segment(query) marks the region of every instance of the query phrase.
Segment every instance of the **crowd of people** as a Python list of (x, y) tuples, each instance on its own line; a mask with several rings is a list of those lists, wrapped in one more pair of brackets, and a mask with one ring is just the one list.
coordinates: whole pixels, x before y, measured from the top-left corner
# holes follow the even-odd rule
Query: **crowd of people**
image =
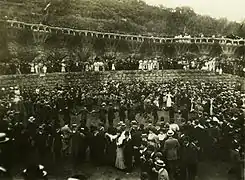
[(154, 70), (177, 69), (186, 69), (184, 70), (193, 69), (206, 70), (216, 72), (220, 74), (224, 73), (233, 74), (245, 77), (245, 67), (244, 60), (241, 58), (215, 57), (205, 56), (198, 57), (194, 56), (182, 55), (175, 57), (162, 57), (142, 58), (135, 56), (130, 56), (126, 58), (107, 57), (105, 56), (92, 58), (84, 62), (78, 60), (68, 61), (64, 60), (56, 61), (49, 61), (43, 60), (39, 62), (33, 62), (29, 63), (25, 62), (16, 63), (4, 63), (0, 64), (0, 69), (1, 74), (19, 74), (44, 73), (42, 74), (57, 72), (70, 72), (93, 71), (98, 71), (131, 70), (146, 70), (150, 71)]
[[(192, 82), (177, 80), (160, 83), (148, 83), (143, 81), (98, 83), (85, 84), (81, 86), (69, 84), (65, 86), (58, 85), (54, 88), (13, 87), (1, 89), (0, 118), (0, 150), (1, 166), (11, 171), (16, 164), (21, 164), (27, 167), (23, 172), (24, 179), (46, 178), (51, 168), (43, 169), (52, 163), (57, 166), (70, 160), (74, 166), (88, 161), (97, 166), (109, 165), (127, 173), (133, 172), (136, 167), (141, 169), (141, 179), (149, 180), (172, 180), (185, 179), (190, 180), (195, 179), (198, 169), (198, 162), (207, 160), (228, 161), (231, 168), (229, 173), (234, 175), (237, 179), (241, 178), (244, 158), (243, 136), (245, 111), (245, 96), (240, 90), (239, 84), (216, 82), (194, 81)], [(160, 116), (161, 111), (168, 113), (168, 117)], [(228, 158), (231, 153), (232, 157)]]

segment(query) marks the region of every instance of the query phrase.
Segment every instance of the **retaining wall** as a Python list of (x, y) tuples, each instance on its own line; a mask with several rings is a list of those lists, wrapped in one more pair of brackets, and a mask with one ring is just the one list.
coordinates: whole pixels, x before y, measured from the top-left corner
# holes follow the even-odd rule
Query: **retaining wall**
[(221, 75), (218, 75), (214, 73), (210, 72), (195, 70), (187, 70), (189, 71), (181, 70), (165, 70), (163, 71), (116, 71), (94, 72), (88, 72), (66, 73), (50, 73), (42, 76), (38, 74), (18, 75), (6, 75), (0, 76), (0, 87), (4, 87), (25, 86), (45, 86), (52, 87), (57, 84), (61, 84), (66, 85), (72, 83), (81, 84), (91, 82), (112, 81), (110, 80), (118, 81), (122, 81), (126, 82), (128, 81), (139, 80), (159, 82), (166, 81), (174, 79), (179, 79), (191, 81), (194, 80), (219, 81), (222, 81), (230, 83), (235, 82), (244, 82), (244, 79), (239, 77), (225, 74)]

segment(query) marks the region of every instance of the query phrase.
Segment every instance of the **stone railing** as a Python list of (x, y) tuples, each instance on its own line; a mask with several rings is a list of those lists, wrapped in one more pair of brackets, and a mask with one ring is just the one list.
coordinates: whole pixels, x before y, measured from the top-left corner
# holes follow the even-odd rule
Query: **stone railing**
[(28, 86), (37, 87), (48, 87), (52, 88), (57, 84), (68, 85), (69, 83), (81, 85), (85, 83), (101, 82), (110, 81), (123, 81), (125, 82), (130, 81), (141, 80), (149, 82), (159, 82), (166, 81), (174, 79), (180, 79), (186, 81), (198, 80), (215, 81), (221, 81), (230, 83), (237, 82), (241, 82), (245, 80), (242, 78), (226, 74), (220, 75), (210, 72), (194, 70), (185, 71), (183, 70), (167, 70), (163, 71), (120, 71), (90, 72), (68, 73), (52, 73), (44, 75), (33, 74), (23, 75), (8, 75), (0, 76), (0, 87)]
[(6, 24), (6, 26), (10, 28), (23, 29), (30, 30), (34, 32), (45, 33), (51, 34), (51, 33), (67, 35), (74, 36), (84, 36), (100, 38), (116, 39), (120, 39), (139, 42), (150, 41), (154, 43), (186, 43), (207, 44), (211, 44), (215, 42), (217, 42), (220, 44), (232, 46), (244, 46), (245, 44), (245, 40), (243, 39), (218, 38), (214, 37), (175, 37), (171, 38), (167, 37), (156, 37), (150, 36), (136, 35), (124, 34), (105, 32), (101, 32), (88, 30), (70, 29), (72, 28), (58, 27), (50, 26), (42, 24), (35, 24), (12, 20), (0, 20), (1, 22)]

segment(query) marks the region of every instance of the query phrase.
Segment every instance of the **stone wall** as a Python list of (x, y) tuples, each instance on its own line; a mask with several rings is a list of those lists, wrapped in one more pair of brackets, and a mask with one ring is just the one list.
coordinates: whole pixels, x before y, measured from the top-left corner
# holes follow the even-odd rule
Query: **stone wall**
[(186, 71), (182, 70), (166, 70), (162, 71), (117, 71), (95, 72), (89, 72), (67, 73), (52, 73), (44, 75), (33, 74), (25, 75), (8, 75), (0, 76), (0, 87), (13, 87), (18, 85), (21, 86), (34, 86), (32, 87), (43, 86), (52, 87), (57, 84), (61, 84), (65, 85), (69, 83), (83, 84), (83, 83), (104, 81), (108, 81), (112, 80), (117, 81), (126, 81), (139, 80), (159, 82), (165, 81), (173, 79), (179, 79), (191, 81), (192, 80), (197, 80), (220, 81), (230, 82), (245, 81), (242, 78), (226, 74), (220, 75), (210, 72), (201, 71), (195, 70), (190, 70)]

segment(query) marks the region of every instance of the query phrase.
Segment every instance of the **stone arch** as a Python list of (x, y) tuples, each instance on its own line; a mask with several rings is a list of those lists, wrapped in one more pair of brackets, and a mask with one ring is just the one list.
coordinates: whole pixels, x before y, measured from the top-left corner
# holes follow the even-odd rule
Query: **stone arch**
[(227, 44), (232, 44), (232, 40), (228, 39), (224, 42)]
[(161, 41), (162, 43), (166, 43), (166, 39), (164, 38), (162, 38)]
[(238, 41), (237, 40), (233, 40), (233, 44), (236, 45), (238, 45)]
[(195, 40), (197, 41), (194, 43), (201, 43), (201, 39), (199, 38)]
[(62, 32), (63, 34), (70, 35), (70, 30), (66, 29), (63, 29)]
[(207, 41), (209, 43), (214, 43), (214, 39), (209, 38)]
[(156, 38), (155, 41), (156, 43), (160, 43), (160, 39), (158, 38)]
[(121, 36), (121, 40), (126, 40), (126, 37), (125, 36)]
[(87, 32), (86, 35), (87, 36), (88, 36), (92, 37), (92, 33), (91, 32)]
[(87, 34), (85, 32), (81, 31), (77, 33), (79, 33), (79, 36), (85, 36)]
[(238, 40), (238, 44), (244, 46), (245, 45), (245, 41), (244, 40), (240, 40), (239, 42)]
[(32, 27), (31, 25), (31, 30), (34, 31), (38, 31), (38, 26), (37, 25), (33, 25)]
[(12, 24), (11, 22), (11, 27), (18, 28), (19, 28), (19, 23), (15, 22), (13, 22)]
[(129, 40), (127, 41), (131, 40), (131, 37), (130, 36), (126, 36), (126, 40)]
[(24, 24), (25, 29), (27, 30), (31, 30), (31, 26), (26, 24)]
[(38, 27), (38, 31), (43, 31), (41, 32), (45, 31), (45, 27), (43, 25), (39, 25)]
[(133, 39), (135, 41), (137, 41), (138, 38), (134, 36)]
[(201, 39), (201, 43), (207, 43), (207, 39), (206, 38), (202, 38), (204, 39)]
[(21, 23), (19, 24), (19, 28), (25, 29), (23, 28), (25, 28), (25, 24)]
[(103, 38), (103, 35), (102, 34), (98, 34), (98, 38)]
[(57, 29), (56, 32), (57, 35), (61, 35), (63, 33), (62, 29)]
[(166, 43), (172, 43), (173, 41), (173, 39), (166, 39)]
[(45, 32), (47, 32), (51, 33), (52, 31), (50, 27), (46, 27), (44, 28)]

